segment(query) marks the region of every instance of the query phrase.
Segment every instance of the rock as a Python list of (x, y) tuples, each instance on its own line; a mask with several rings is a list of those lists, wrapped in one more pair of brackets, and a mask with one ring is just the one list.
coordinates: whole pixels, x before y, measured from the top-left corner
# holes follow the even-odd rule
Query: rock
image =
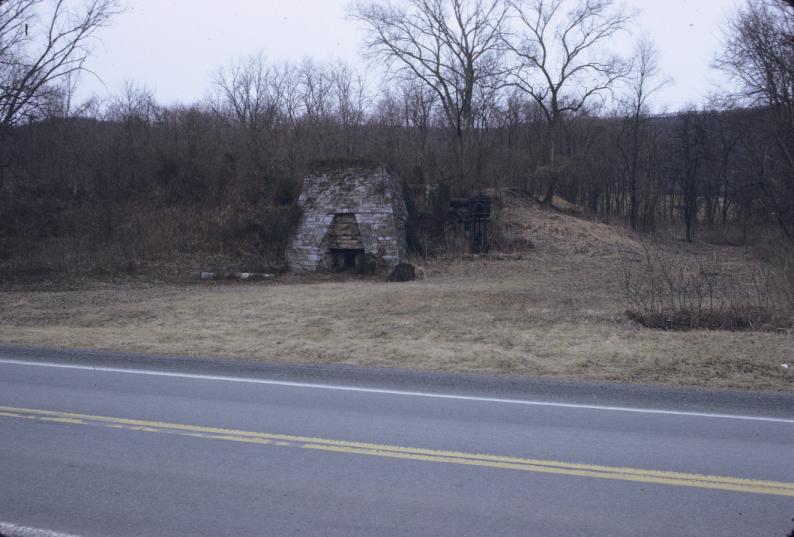
[(244, 281), (246, 280), (255, 281), (260, 281), (276, 277), (275, 274), (265, 273), (258, 273), (240, 272), (238, 273), (233, 273), (230, 278)]
[(259, 281), (274, 278), (276, 274), (265, 273), (243, 272), (219, 272), (203, 271), (201, 272), (195, 273), (199, 279), (208, 281), (215, 280), (229, 280), (252, 281)]
[(401, 262), (392, 269), (389, 276), (389, 281), (394, 282), (402, 282), (411, 281), (416, 278), (416, 270), (413, 264), (405, 262)]

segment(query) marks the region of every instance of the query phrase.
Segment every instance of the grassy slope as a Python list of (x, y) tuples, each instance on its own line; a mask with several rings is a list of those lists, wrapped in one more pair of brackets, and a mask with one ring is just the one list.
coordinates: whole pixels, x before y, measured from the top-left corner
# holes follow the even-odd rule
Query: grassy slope
[[(794, 375), (780, 364), (794, 361), (794, 338), (783, 334), (712, 332), (661, 332), (641, 328), (624, 318), (616, 269), (617, 251), (636, 251), (640, 245), (623, 229), (592, 223), (516, 201), (501, 214), (509, 234), (528, 236), (538, 247), (532, 252), (426, 264), (424, 279), (404, 284), (330, 277), (286, 277), (274, 284), (214, 284), (200, 285), (90, 284), (79, 291), (38, 291), (0, 290), (0, 342), (160, 353), (257, 357), (261, 359), (388, 366), (450, 371), (475, 371), (702, 386), (794, 390)], [(731, 267), (750, 262), (741, 249), (721, 247), (717, 253)]]

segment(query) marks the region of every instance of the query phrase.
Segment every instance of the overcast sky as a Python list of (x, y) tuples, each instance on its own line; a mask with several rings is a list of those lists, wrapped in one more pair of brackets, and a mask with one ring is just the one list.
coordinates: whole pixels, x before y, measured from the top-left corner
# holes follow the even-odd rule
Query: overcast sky
[[(307, 57), (323, 60), (341, 60), (364, 68), (366, 64), (361, 58), (362, 30), (357, 23), (346, 18), (346, 0), (143, 0), (126, 0), (127, 10), (115, 19), (111, 26), (103, 30), (95, 44), (89, 67), (101, 78), (101, 82), (86, 74), (81, 82), (80, 96), (117, 94), (126, 80), (148, 87), (162, 103), (189, 103), (202, 99), (207, 93), (212, 72), (229, 61), (261, 51), (271, 60), (298, 60)], [(673, 109), (700, 102), (721, 83), (720, 76), (711, 70), (710, 65), (720, 46), (722, 26), (741, 0), (625, 0), (624, 5), (641, 10), (632, 32), (637, 36), (646, 35), (654, 41), (661, 54), (661, 68), (675, 83), (656, 97), (659, 106)]]

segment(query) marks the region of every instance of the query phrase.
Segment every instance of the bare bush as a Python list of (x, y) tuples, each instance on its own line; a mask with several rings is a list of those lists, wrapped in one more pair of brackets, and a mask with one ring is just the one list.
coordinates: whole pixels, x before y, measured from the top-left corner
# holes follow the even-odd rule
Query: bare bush
[(794, 315), (794, 249), (785, 247), (785, 243), (777, 243), (774, 248), (769, 247), (767, 251), (762, 253), (766, 258), (768, 268), (764, 271), (765, 277), (775, 291), (779, 301), (784, 304), (790, 314)]
[[(768, 331), (790, 323), (793, 309), (791, 299), (792, 279), (782, 271), (771, 267), (758, 267), (744, 274), (725, 271), (716, 254), (709, 257), (688, 254), (645, 243), (640, 257), (625, 254), (621, 256), (620, 269), (624, 302), (628, 305), (627, 316), (646, 327), (670, 330), (704, 329), (727, 330), (751, 330)], [(784, 298), (788, 290), (789, 300)]]
[(119, 10), (119, 3), (114, 0), (93, 0), (86, 2), (82, 10), (75, 11), (63, 0), (48, 2), (40, 0), (10, 0), (0, 2), (0, 134), (5, 134), (10, 128), (27, 120), (45, 115), (53, 100), (53, 96), (59, 83), (84, 70), (84, 65), (88, 55), (88, 44), (97, 31), (108, 24), (110, 20)]

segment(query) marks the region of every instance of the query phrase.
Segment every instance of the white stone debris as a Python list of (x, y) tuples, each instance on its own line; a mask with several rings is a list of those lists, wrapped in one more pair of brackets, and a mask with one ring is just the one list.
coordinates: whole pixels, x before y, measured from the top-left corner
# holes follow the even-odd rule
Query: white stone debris
[(19, 526), (12, 524), (0, 522), (0, 535), (4, 537), (77, 537), (75, 536), (41, 529)]

